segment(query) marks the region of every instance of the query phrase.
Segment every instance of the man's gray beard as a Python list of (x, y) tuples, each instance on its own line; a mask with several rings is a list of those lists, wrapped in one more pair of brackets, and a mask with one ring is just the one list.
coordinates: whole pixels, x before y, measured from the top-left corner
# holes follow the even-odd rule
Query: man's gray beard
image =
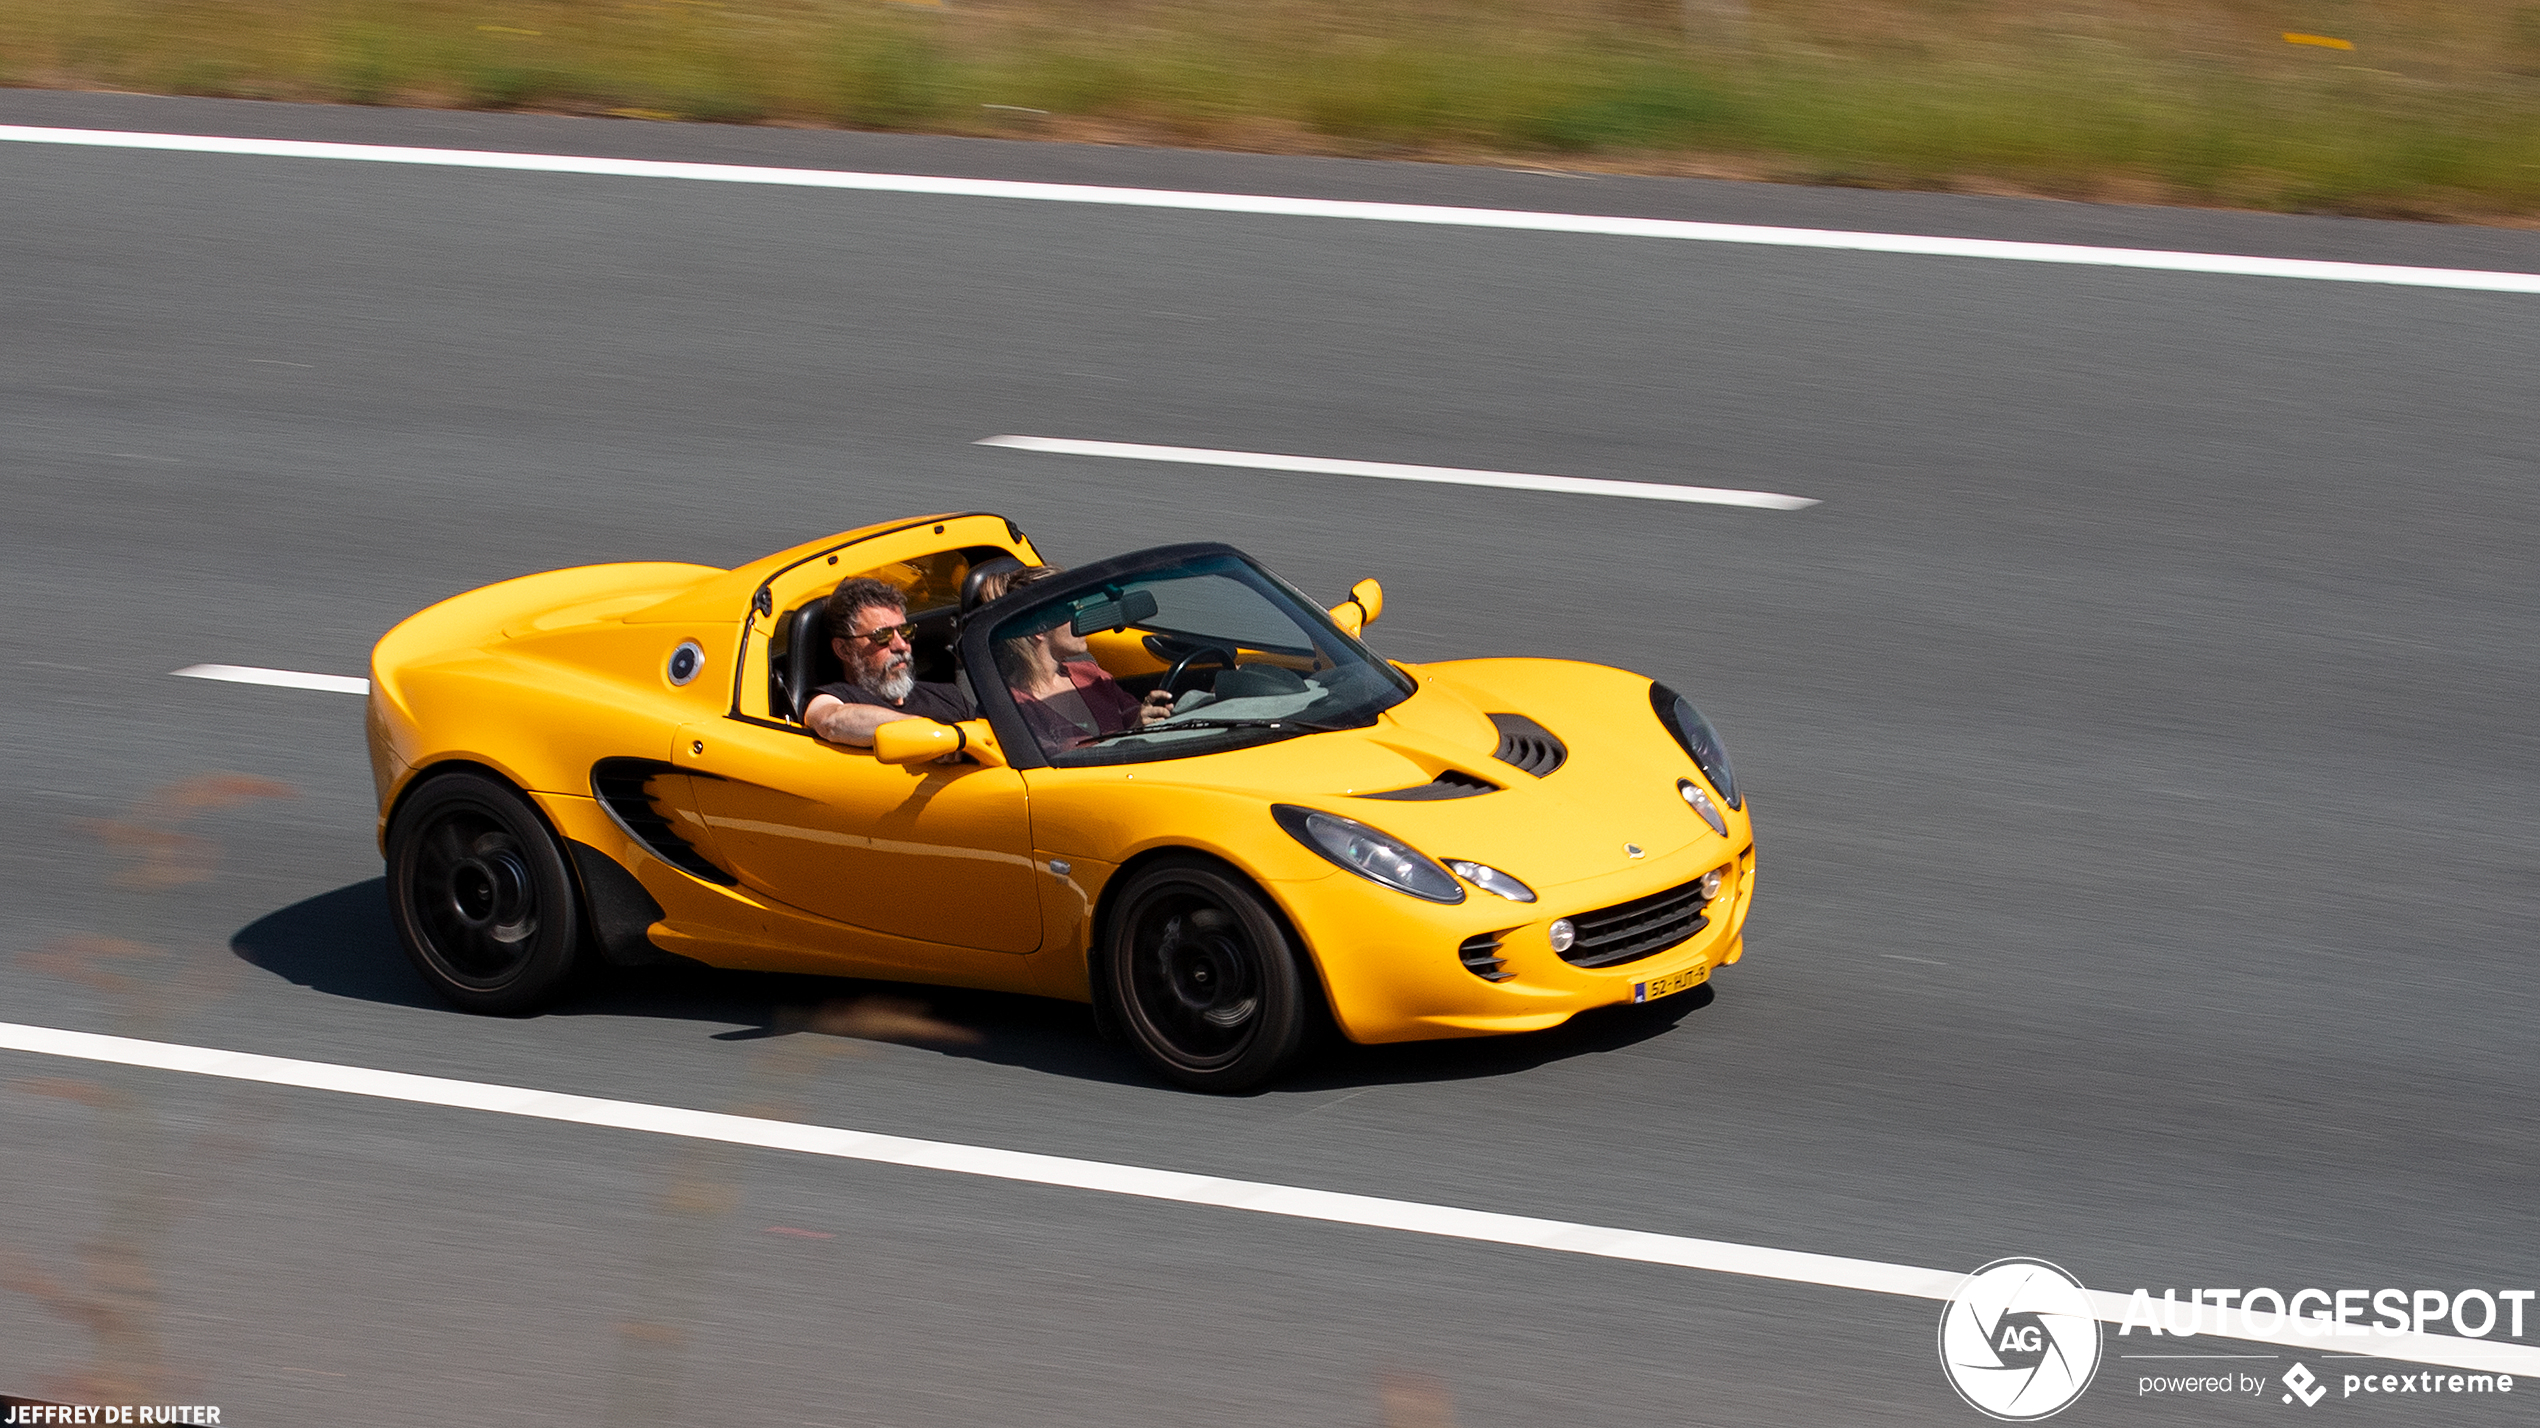
[(913, 673), (907, 664), (901, 664), (896, 674), (884, 674), (873, 671), (860, 671), (857, 684), (893, 704), (901, 703), (912, 691), (915, 683)]

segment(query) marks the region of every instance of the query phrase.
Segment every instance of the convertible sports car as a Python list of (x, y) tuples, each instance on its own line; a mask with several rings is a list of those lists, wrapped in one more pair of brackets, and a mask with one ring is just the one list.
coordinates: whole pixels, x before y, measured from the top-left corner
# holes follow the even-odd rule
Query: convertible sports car
[[(1690, 701), (1645, 676), (1540, 658), (1389, 663), (1357, 638), (1383, 605), (1372, 579), (1326, 611), (1228, 545), (1148, 549), (1045, 577), (1014, 577), (1042, 560), (1011, 520), (968, 513), (872, 525), (733, 568), (621, 563), (534, 574), (451, 598), (398, 624), (375, 647), (367, 723), (393, 907), (405, 949), (425, 978), (461, 1008), (517, 1015), (553, 996), (579, 961), (669, 962), (945, 984), (1078, 999), (1171, 1079), (1212, 1091), (1249, 1089), (1288, 1066), (1321, 1018), (1366, 1043), (1540, 1030), (1586, 1009), (1681, 994), (1738, 959), (1755, 876), (1750, 822), (1719, 739)], [(884, 581), (905, 596), (905, 637), (917, 679), (957, 685), (980, 718), (884, 722), (867, 749), (824, 742), (802, 723), (816, 690), (847, 677), (823, 599), (856, 575)], [(1088, 698), (1043, 703), (1053, 668)]]

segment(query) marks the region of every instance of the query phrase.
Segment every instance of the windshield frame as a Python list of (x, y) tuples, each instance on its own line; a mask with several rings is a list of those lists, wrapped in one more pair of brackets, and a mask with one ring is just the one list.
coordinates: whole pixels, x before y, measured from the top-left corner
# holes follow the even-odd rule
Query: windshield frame
[[(1357, 656), (1392, 686), (1397, 697), (1377, 707), (1377, 713), (1410, 697), (1418, 686), (1391, 663), (1333, 622), (1326, 610), (1245, 552), (1220, 542), (1195, 542), (1143, 549), (1068, 570), (1063, 575), (1030, 585), (965, 615), (958, 640), (962, 669), (968, 673), (974, 701), (996, 734), (1006, 762), (1018, 769), (1053, 767), (996, 670), (992, 652), (992, 631), (1007, 618), (1028, 608), (1068, 598), (1174, 566), (1212, 557), (1231, 557), (1276, 590), (1297, 601), (1296, 616), (1313, 635)], [(1156, 747), (1149, 757), (1134, 757), (1144, 750), (1123, 750), (1132, 756), (1067, 767), (1109, 767), (1192, 758), (1256, 747), (1261, 743), (1296, 735), (1269, 731), (1272, 739), (1223, 744), (1204, 741), (1201, 747), (1181, 751), (1177, 743)]]

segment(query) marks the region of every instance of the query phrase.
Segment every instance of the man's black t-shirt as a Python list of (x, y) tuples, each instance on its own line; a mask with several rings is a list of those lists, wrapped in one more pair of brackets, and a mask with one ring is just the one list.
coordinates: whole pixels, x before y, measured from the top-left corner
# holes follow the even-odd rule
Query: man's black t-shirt
[(977, 717), (975, 706), (956, 684), (919, 681), (905, 699), (895, 704), (861, 685), (851, 682), (837, 682), (820, 686), (814, 693), (829, 695), (847, 703), (873, 705), (946, 723), (959, 722)]

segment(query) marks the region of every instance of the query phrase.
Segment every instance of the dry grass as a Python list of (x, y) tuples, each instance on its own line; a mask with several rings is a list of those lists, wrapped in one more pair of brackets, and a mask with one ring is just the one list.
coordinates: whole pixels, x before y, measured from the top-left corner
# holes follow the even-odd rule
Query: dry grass
[[(364, 103), (503, 108), (962, 133), (1093, 137), (1232, 148), (1573, 164), (1607, 168), (2510, 221), (2540, 216), (2540, 1), (2184, 0), (1850, 0), (1406, 0), (1379, 6), (1320, 0), (143, 0), (0, 0), (0, 83)], [(2286, 43), (2286, 31), (2347, 39), (2352, 50)]]

